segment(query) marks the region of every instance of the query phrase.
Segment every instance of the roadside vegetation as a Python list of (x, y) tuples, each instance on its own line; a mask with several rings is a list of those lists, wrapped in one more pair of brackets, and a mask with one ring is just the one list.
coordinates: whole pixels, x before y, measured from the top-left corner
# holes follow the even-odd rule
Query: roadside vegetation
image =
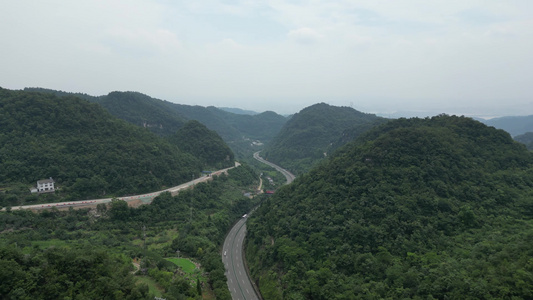
[[(101, 198), (147, 193), (178, 185), (200, 175), (203, 170), (210, 170), (233, 166), (235, 155), (218, 135), (198, 122), (189, 122), (174, 133), (172, 139), (160, 137), (145, 128), (128, 123), (112, 115), (99, 105), (73, 96), (61, 97), (50, 94), (22, 91), (12, 91), (0, 88), (0, 204), (4, 207), (28, 204)], [(56, 192), (52, 194), (31, 194), (30, 189), (38, 180), (51, 178), (56, 182)]]
[[(155, 199), (151, 205), (131, 209), (124, 201), (115, 200), (108, 206), (100, 205), (94, 210), (85, 209), (64, 211), (53, 209), (37, 213), (21, 210), (0, 213), (0, 293), (4, 299), (152, 299), (156, 296), (168, 299), (230, 299), (219, 251), (226, 233), (234, 221), (256, 204), (256, 200), (242, 196), (247, 191), (251, 191), (257, 184), (258, 175), (245, 165), (229, 171), (229, 176), (214, 177), (212, 182), (198, 184), (191, 190), (184, 191), (173, 197), (167, 192)], [(193, 270), (188, 262), (195, 262)]]

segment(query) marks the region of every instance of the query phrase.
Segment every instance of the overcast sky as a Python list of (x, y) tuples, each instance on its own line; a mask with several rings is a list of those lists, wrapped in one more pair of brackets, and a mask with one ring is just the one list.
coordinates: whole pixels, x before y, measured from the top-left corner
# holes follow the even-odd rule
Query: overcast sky
[(533, 0), (345, 0), (224, 0), (162, 0), (158, 1), (128, 0), (118, 1), (0, 0), (0, 87), (11, 89), (41, 87), (101, 96), (112, 91), (137, 91), (153, 97), (178, 103), (236, 107), (258, 111), (273, 110), (279, 113), (291, 113), (318, 102), (351, 107), (365, 112), (426, 111), (472, 115), (533, 115)]

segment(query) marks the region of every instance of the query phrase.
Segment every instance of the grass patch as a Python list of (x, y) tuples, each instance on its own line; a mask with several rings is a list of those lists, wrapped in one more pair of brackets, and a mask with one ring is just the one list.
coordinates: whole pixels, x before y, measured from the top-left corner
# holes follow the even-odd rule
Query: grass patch
[(202, 283), (206, 284), (207, 282), (207, 278), (203, 273), (201, 269), (195, 267), (197, 266), (193, 263), (193, 262), (186, 258), (164, 258), (167, 260), (175, 264), (176, 265), (181, 268), (186, 275), (185, 274), (185, 279), (191, 280), (190, 281), (191, 286), (195, 287), (197, 277)]
[(146, 276), (136, 276), (136, 284), (144, 284), (148, 285), (150, 295), (154, 296), (155, 297), (160, 297), (162, 296), (162, 292), (155, 281), (150, 277)]
[(181, 268), (185, 273), (189, 274), (193, 274), (196, 269), (196, 268), (195, 264), (188, 259), (184, 258), (166, 258), (166, 260), (170, 261)]

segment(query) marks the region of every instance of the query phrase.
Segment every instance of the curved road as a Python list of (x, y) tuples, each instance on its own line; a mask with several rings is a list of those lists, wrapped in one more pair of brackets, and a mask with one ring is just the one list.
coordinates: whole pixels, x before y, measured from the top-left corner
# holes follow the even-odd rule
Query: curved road
[[(260, 299), (253, 288), (251, 280), (248, 276), (245, 266), (244, 261), (243, 244), (246, 233), (246, 227), (247, 215), (244, 215), (232, 228), (227, 235), (223, 245), (222, 254), (222, 260), (225, 266), (228, 287), (233, 300), (251, 300)], [(291, 183), (295, 177), (292, 173), (278, 166), (263, 159), (259, 156), (259, 152), (254, 153), (254, 158), (275, 168), (287, 178), (287, 183)]]
[(287, 184), (291, 183), (295, 178), (295, 175), (288, 171), (266, 160), (265, 160), (259, 156), (260, 151), (253, 153), (254, 158), (259, 161), (270, 166), (274, 167), (274, 168), (285, 176), (287, 181)]
[[(223, 173), (227, 172), (227, 170), (240, 166), (241, 163), (235, 162), (235, 166), (229, 168), (218, 170), (212, 173), (211, 176), (203, 176), (183, 184), (170, 188), (164, 190), (146, 194), (123, 197), (117, 197), (116, 199), (127, 201), (140, 200), (146, 204), (151, 203), (152, 200), (164, 192), (169, 192), (173, 195), (176, 195), (180, 190), (189, 188), (195, 184), (209, 180), (214, 176), (217, 176)], [(17, 206), (12, 207), (11, 210), (26, 209), (45, 209), (54, 207), (58, 208), (67, 207), (78, 207), (95, 206), (101, 203), (108, 203), (112, 201), (112, 198), (102, 198), (104, 199), (99, 199), (75, 201), (64, 202)], [(4, 208), (0, 210), (6, 210)]]

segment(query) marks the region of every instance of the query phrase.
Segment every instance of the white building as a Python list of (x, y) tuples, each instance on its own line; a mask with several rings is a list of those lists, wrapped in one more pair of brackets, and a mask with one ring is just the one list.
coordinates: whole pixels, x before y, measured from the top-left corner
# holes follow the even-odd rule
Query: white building
[[(50, 177), (51, 178), (37, 181), (37, 186), (36, 188), (39, 193), (55, 192), (55, 187), (54, 185), (55, 181)], [(34, 192), (34, 189), (32, 189), (32, 192)]]

